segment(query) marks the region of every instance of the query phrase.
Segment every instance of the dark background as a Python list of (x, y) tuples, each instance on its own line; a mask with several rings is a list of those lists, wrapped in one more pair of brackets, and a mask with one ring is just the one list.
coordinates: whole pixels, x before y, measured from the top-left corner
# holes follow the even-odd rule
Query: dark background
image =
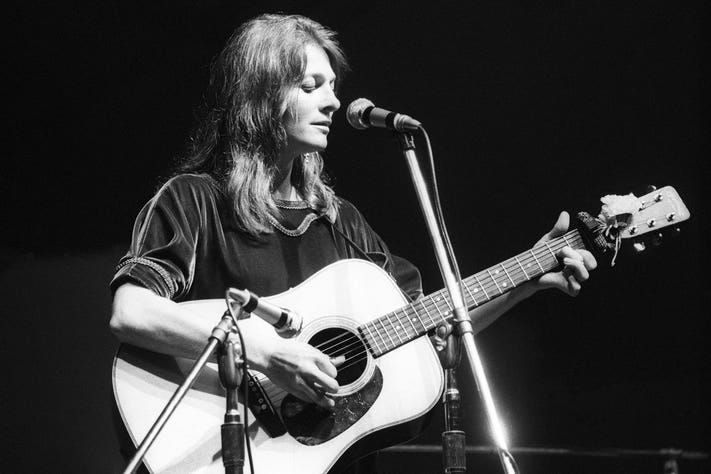
[[(705, 2), (547, 2), (542, 6), (509, 1), (441, 2), (420, 5), (379, 2), (239, 2), (213, 1), (25, 2), (6, 10), (11, 35), (4, 69), (9, 80), (5, 165), (1, 177), (3, 228), (0, 251), (4, 366), (1, 472), (118, 472), (121, 466), (111, 426), (111, 360), (117, 345), (108, 330), (110, 297), (107, 287), (115, 263), (126, 249), (133, 220), (180, 152), (207, 79), (208, 64), (237, 24), (259, 13), (281, 11), (308, 15), (338, 31), (353, 66), (340, 94), (344, 106), (361, 95), (387, 108), (413, 115), (425, 123), (433, 141), (443, 206), (463, 274), (469, 275), (532, 246), (553, 223), (559, 210), (599, 212), (599, 196), (643, 191), (647, 184), (675, 186), (692, 212), (679, 237), (639, 256), (623, 255), (614, 268), (600, 267), (577, 299), (550, 290), (524, 302), (477, 338), (513, 446), (709, 450), (708, 319), (706, 210), (702, 202), (709, 153), (706, 30), (709, 24)], [(393, 250), (421, 267), (427, 292), (440, 288), (440, 279), (402, 157), (391, 135), (381, 130), (358, 132), (347, 127), (340, 112), (334, 125), (326, 158), (337, 192), (355, 202)], [(662, 472), (662, 460), (520, 456), (522, 472)], [(472, 446), (489, 443), (482, 408), (470, 378), (462, 376), (468, 441)], [(435, 472), (440, 468), (437, 454), (382, 454), (383, 472)], [(501, 472), (493, 456), (469, 456), (470, 472)], [(428, 431), (413, 442), (437, 444), (441, 427), (439, 408)], [(681, 473), (707, 471), (708, 463), (682, 462)]]

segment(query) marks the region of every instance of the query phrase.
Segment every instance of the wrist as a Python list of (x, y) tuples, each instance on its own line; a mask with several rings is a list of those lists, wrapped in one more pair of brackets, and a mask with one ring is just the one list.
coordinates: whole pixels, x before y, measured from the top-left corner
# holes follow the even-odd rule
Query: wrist
[(537, 280), (533, 280), (526, 283), (518, 287), (511, 292), (511, 296), (513, 300), (517, 303), (528, 298), (537, 292), (540, 288)]
[(241, 350), (250, 369), (264, 373), (268, 371), (272, 352), (267, 341), (263, 340), (255, 339), (251, 333), (243, 330), (242, 333), (244, 341), (244, 346)]

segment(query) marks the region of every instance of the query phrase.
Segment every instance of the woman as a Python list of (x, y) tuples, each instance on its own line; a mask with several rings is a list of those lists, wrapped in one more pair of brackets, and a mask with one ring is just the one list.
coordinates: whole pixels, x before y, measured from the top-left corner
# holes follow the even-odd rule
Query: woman
[[(404, 294), (413, 300), (421, 295), (419, 272), (408, 262), (393, 255), (352, 204), (336, 196), (322, 177), (321, 151), (326, 149), (331, 121), (340, 104), (335, 90), (347, 63), (332, 31), (311, 20), (299, 16), (263, 15), (240, 26), (212, 66), (210, 85), (202, 117), (192, 137), (190, 150), (175, 177), (166, 182), (140, 213), (135, 224), (131, 248), (120, 263), (111, 285), (114, 295), (111, 328), (121, 341), (176, 356), (195, 357), (202, 349), (214, 324), (197, 321), (177, 301), (222, 297), (227, 287), (247, 288), (260, 295), (272, 295), (293, 287), (321, 268), (342, 258), (365, 258), (376, 262), (394, 277)], [(335, 379), (338, 363), (307, 344), (290, 339), (265, 341), (246, 330), (244, 335), (250, 367), (267, 375), (273, 382), (302, 399), (328, 407), (334, 403), (330, 395), (339, 389)], [(559, 255), (566, 265), (563, 272), (549, 274), (517, 289), (472, 313), (476, 328), (480, 330), (517, 302), (541, 288), (554, 286), (575, 295), (595, 263), (590, 253), (564, 248)], [(567, 230), (567, 215), (563, 213), (550, 237)]]

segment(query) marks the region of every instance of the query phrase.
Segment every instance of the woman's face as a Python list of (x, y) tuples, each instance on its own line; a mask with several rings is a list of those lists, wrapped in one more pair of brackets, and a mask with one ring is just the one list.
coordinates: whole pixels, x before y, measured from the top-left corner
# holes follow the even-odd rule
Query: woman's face
[(301, 154), (325, 150), (327, 145), (327, 136), (329, 132), (333, 114), (340, 106), (340, 101), (335, 97), (334, 88), (336, 77), (326, 53), (321, 47), (311, 44), (305, 46), (306, 64), (305, 73), (300, 85), (292, 96), (292, 102), (285, 113), (284, 124), (287, 135), (287, 142), (283, 157), (292, 159)]

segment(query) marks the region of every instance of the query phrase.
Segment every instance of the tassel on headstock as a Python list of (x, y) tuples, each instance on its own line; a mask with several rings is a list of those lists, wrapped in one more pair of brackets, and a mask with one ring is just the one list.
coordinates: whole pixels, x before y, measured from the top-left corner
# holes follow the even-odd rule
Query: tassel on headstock
[(577, 216), (580, 223), (580, 229), (590, 242), (595, 250), (601, 253), (613, 252), (610, 266), (614, 266), (618, 254), (624, 239), (630, 239), (637, 240), (634, 245), (636, 250), (645, 249), (644, 242), (638, 241), (640, 237), (651, 232), (656, 232), (656, 240), (661, 235), (658, 231), (666, 227), (673, 226), (690, 218), (690, 213), (674, 188), (667, 186), (659, 190), (655, 190), (639, 198), (633, 194), (623, 195), (607, 195), (601, 198), (602, 206), (600, 214), (596, 218), (585, 212), (579, 212)]

